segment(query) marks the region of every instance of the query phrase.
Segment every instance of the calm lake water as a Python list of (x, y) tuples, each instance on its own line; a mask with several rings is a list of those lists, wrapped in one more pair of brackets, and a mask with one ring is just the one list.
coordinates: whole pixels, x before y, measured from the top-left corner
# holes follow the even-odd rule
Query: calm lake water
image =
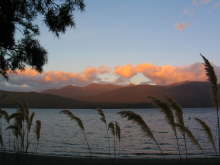
[[(81, 118), (84, 123), (89, 144), (90, 144), (92, 153), (89, 153), (83, 137), (83, 134), (74, 121), (70, 121), (65, 115), (58, 113), (62, 110), (56, 109), (31, 109), (32, 112), (36, 112), (36, 119), (41, 120), (42, 122), (42, 134), (39, 147), (38, 152), (42, 154), (65, 156), (91, 156), (91, 154), (94, 156), (109, 157), (113, 157), (114, 150), (113, 137), (108, 138), (106, 134), (105, 125), (100, 121), (99, 116), (95, 110), (89, 109), (72, 110), (74, 114)], [(117, 146), (116, 152), (118, 157), (160, 157), (158, 149), (154, 142), (145, 136), (138, 126), (130, 121), (121, 118), (117, 113), (122, 110), (116, 109), (109, 110), (104, 110), (108, 122), (116, 121), (120, 124), (121, 130), (121, 134), (120, 151)], [(176, 142), (172, 130), (165, 120), (164, 115), (160, 113), (159, 109), (134, 109), (136, 110), (131, 110), (141, 115), (151, 128), (153, 131), (164, 152), (169, 156), (174, 157), (178, 154), (176, 146)], [(212, 127), (213, 134), (216, 138), (216, 111), (212, 108), (191, 108), (187, 109), (184, 109), (184, 116), (186, 124), (192, 131), (204, 149), (205, 154), (214, 154), (212, 147), (208, 141), (203, 131), (198, 123), (195, 122), (194, 117), (198, 117), (204, 120)], [(191, 144), (190, 140), (187, 138), (187, 145), (192, 156), (195, 156), (201, 153), (195, 145)], [(184, 155), (184, 145), (182, 137), (179, 134), (179, 138), (182, 152)], [(8, 113), (14, 112), (14, 109), (7, 109)], [(109, 141), (111, 146), (109, 155)]]

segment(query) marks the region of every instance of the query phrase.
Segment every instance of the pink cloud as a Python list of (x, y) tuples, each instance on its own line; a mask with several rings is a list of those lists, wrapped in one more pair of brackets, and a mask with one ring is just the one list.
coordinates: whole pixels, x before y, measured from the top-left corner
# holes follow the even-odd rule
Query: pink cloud
[[(126, 84), (130, 83), (137, 75), (141, 75), (145, 77), (148, 83), (154, 83), (152, 84), (165, 85), (185, 81), (206, 81), (207, 79), (204, 68), (203, 64), (199, 63), (183, 66), (163, 65), (161, 66), (148, 63), (142, 63), (144, 64), (133, 65), (129, 64), (112, 68), (106, 66), (94, 67), (90, 67), (81, 72), (77, 72), (51, 71), (44, 72), (40, 74), (34, 70), (28, 69), (24, 71), (18, 71), (16, 74), (11, 72), (9, 74), (10, 79), (7, 81), (1, 77), (0, 81), (0, 85), (1, 89), (7, 90), (34, 91), (38, 91), (47, 89), (52, 88), (59, 88), (63, 86), (70, 85), (83, 86), (92, 83), (105, 83)], [(215, 66), (215, 70), (218, 77), (220, 78), (220, 67)], [(101, 79), (104, 74), (105, 80)]]
[(211, 0), (192, 0), (192, 4), (196, 6), (201, 5), (209, 4), (209, 3), (213, 1)]
[(177, 23), (175, 26), (176, 30), (181, 31), (183, 31), (190, 26), (191, 26), (191, 23)]

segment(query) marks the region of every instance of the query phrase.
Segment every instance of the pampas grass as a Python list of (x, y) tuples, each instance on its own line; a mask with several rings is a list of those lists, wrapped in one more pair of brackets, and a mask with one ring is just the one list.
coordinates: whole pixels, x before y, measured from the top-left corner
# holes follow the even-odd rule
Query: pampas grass
[[(171, 108), (174, 112), (175, 118), (176, 118), (176, 122), (185, 127), (184, 117), (183, 116), (183, 112), (181, 106), (176, 103), (172, 98), (167, 98), (167, 100)], [(184, 141), (185, 153), (187, 159), (187, 156), (188, 152), (186, 139), (185, 132), (182, 132), (182, 134)]]
[[(5, 110), (0, 109), (0, 119), (1, 121), (3, 117), (7, 123), (8, 124), (10, 124), (9, 115)], [(0, 143), (3, 147), (3, 133), (1, 129), (0, 133), (1, 131), (0, 136)], [(8, 135), (9, 135), (9, 143), (8, 146), (9, 144), (8, 148), (10, 149), (10, 134), (11, 136), (10, 131)], [(0, 127), (2, 127), (1, 125)], [(2, 123), (1, 124), (2, 126)]]
[[(11, 131), (14, 138), (13, 141), (13, 150), (17, 152), (23, 152), (27, 153), (29, 150), (31, 143), (30, 135), (32, 130), (33, 122), (35, 114), (34, 112), (32, 113), (30, 112), (28, 107), (27, 104), (19, 104), (16, 112), (9, 115), (5, 113), (5, 115), (4, 116), (8, 119), (6, 120), (9, 126), (5, 129)], [(9, 137), (9, 144), (10, 142), (10, 136)], [(12, 121), (12, 124), (10, 124), (10, 121)], [(9, 145), (9, 151), (10, 149), (10, 143)], [(9, 134), (10, 135), (10, 131)]]
[(177, 123), (175, 124), (177, 128), (179, 128), (180, 131), (186, 133), (186, 135), (190, 138), (191, 142), (197, 146), (202, 152), (203, 150), (199, 142), (193, 134), (190, 129), (180, 124)]
[(98, 112), (98, 113), (100, 117), (100, 120), (105, 124), (106, 134), (108, 139), (108, 143), (109, 153), (110, 155), (110, 141), (109, 137), (108, 126), (106, 118), (104, 113), (102, 109), (99, 108), (95, 110)]
[(181, 158), (181, 154), (180, 150), (179, 141), (177, 136), (177, 132), (175, 123), (175, 119), (173, 113), (168, 104), (162, 101), (161, 100), (154, 97), (149, 97), (155, 105), (159, 107), (161, 111), (165, 116), (166, 119), (168, 123), (171, 127), (174, 133), (175, 138), (176, 140), (178, 153), (179, 155), (180, 160)]
[(2, 125), (2, 120), (4, 113), (3, 115), (3, 110), (0, 109), (0, 144), (2, 148), (3, 146), (3, 138)]
[(195, 118), (196, 121), (200, 124), (208, 138), (209, 142), (211, 143), (213, 148), (217, 155), (217, 150), (215, 144), (215, 143), (212, 132), (210, 128), (206, 122), (198, 118)]
[(99, 108), (97, 109), (96, 110), (100, 116), (100, 120), (106, 125), (107, 125), (107, 123), (105, 115), (102, 109)]
[(219, 110), (219, 104), (218, 87), (218, 82), (217, 77), (214, 70), (213, 66), (211, 64), (208, 59), (207, 59), (201, 54), (202, 59), (203, 57), (204, 63), (206, 74), (211, 85), (213, 100), (213, 102), (216, 108), (217, 124), (218, 140), (218, 147), (219, 147), (218, 149), (220, 155), (220, 127)]
[(115, 128), (116, 138), (117, 136), (119, 143), (121, 139), (121, 129), (119, 124), (116, 120), (115, 122)]
[(116, 137), (115, 139), (116, 131), (114, 122), (110, 122), (108, 125), (108, 130), (110, 130), (112, 135), (113, 135), (113, 145), (114, 153), (114, 157), (116, 157)]
[(120, 155), (120, 149), (121, 135), (121, 129), (119, 124), (116, 120), (115, 122), (116, 136), (118, 140), (118, 152)]
[(88, 140), (85, 130), (84, 124), (83, 123), (81, 119), (73, 114), (70, 110), (64, 110), (60, 112), (66, 115), (72, 120), (76, 121), (76, 122), (82, 131), (83, 136), (86, 144), (91, 155), (91, 152), (92, 154), (91, 150)]
[(37, 141), (36, 150), (36, 153), (39, 145), (39, 142), (41, 134), (41, 125), (42, 125), (40, 120), (38, 120), (36, 121), (35, 132), (36, 137)]
[(161, 148), (159, 144), (153, 134), (153, 133), (150, 128), (146, 123), (141, 116), (131, 111), (121, 111), (117, 113), (123, 118), (127, 118), (127, 119), (132, 121), (137, 124), (141, 128), (145, 135), (154, 141), (161, 153), (163, 153)]
[(113, 122), (111, 122), (108, 124), (108, 128), (111, 132), (113, 136), (114, 151), (114, 155), (116, 158), (116, 143), (117, 145), (116, 137), (118, 141), (118, 150), (120, 153), (120, 147), (121, 133), (121, 129), (117, 121)]

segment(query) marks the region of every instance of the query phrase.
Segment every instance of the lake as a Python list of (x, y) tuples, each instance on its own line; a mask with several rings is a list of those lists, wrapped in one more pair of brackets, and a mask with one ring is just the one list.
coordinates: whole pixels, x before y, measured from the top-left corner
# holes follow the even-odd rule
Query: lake
[[(89, 152), (81, 131), (75, 121), (71, 121), (66, 115), (60, 113), (61, 110), (55, 109), (31, 109), (31, 111), (36, 113), (36, 119), (42, 121), (42, 133), (38, 152), (42, 154), (64, 156), (88, 156), (113, 157), (114, 149), (113, 136), (107, 137), (106, 131), (104, 123), (100, 121), (100, 117), (95, 110), (89, 109), (71, 110), (75, 115), (81, 118), (85, 126), (87, 138), (91, 148), (91, 153)], [(138, 158), (147, 157), (161, 157), (159, 150), (152, 140), (146, 137), (137, 125), (125, 119), (123, 119), (116, 113), (122, 110), (116, 109), (109, 109), (104, 111), (108, 122), (116, 121), (120, 124), (121, 130), (121, 141), (119, 146), (117, 142), (116, 157), (134, 157)], [(141, 115), (143, 118), (153, 131), (156, 138), (160, 144), (163, 150), (167, 155), (167, 157), (176, 157), (178, 154), (174, 135), (170, 127), (167, 123), (162, 113), (157, 109), (133, 109), (131, 110)], [(212, 129), (214, 137), (216, 137), (216, 111), (212, 108), (189, 108), (184, 110), (184, 117), (186, 124), (192, 131), (204, 149), (204, 152), (208, 155), (215, 154), (206, 136), (198, 123), (193, 118), (198, 117), (207, 122)], [(195, 145), (191, 144), (190, 139), (187, 138), (187, 145), (191, 156), (197, 156), (201, 154), (201, 152)], [(179, 133), (180, 148), (183, 154), (185, 152), (183, 139)], [(14, 109), (6, 109), (10, 113), (16, 110)], [(110, 150), (109, 147), (109, 140), (110, 142)]]

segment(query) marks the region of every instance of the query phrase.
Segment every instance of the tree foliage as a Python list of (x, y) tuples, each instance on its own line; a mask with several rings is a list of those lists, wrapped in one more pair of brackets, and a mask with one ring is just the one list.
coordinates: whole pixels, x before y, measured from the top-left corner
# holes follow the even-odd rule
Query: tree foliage
[(66, 32), (67, 28), (73, 27), (75, 25), (74, 18), (74, 11), (77, 10), (83, 11), (85, 7), (84, 0), (0, 0), (0, 74), (7, 78), (7, 72), (10, 70), (15, 71), (18, 69), (23, 70), (26, 66), (30, 66), (37, 71), (42, 72), (42, 68), (47, 62), (47, 52), (37, 39), (40, 34), (40, 28), (38, 19), (40, 20), (45, 24), (48, 29), (58, 37), (62, 34)]

